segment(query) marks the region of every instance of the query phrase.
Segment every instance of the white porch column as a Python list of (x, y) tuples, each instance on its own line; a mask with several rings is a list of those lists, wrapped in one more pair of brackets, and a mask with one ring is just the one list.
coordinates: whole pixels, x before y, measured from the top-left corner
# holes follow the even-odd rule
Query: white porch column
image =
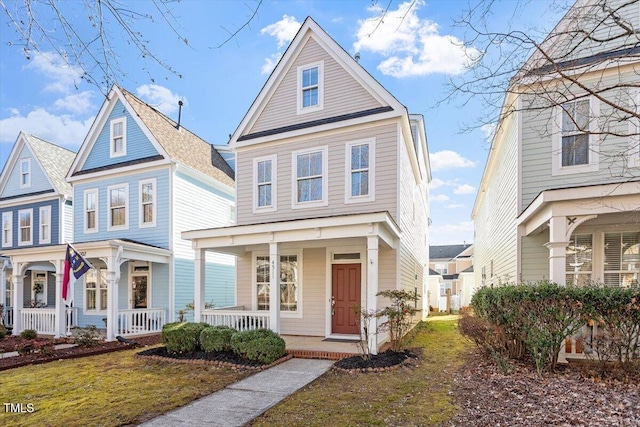
[(202, 311), (204, 306), (205, 294), (205, 273), (206, 253), (204, 249), (195, 249), (194, 272), (194, 322), (202, 322)]
[(566, 249), (569, 244), (567, 240), (567, 219), (563, 216), (559, 216), (550, 218), (550, 241), (544, 245), (549, 249), (549, 280), (563, 286), (566, 284)]
[(62, 297), (62, 285), (64, 273), (64, 260), (57, 260), (52, 262), (56, 268), (55, 277), (55, 324), (54, 329), (56, 338), (66, 335), (66, 316), (65, 303)]
[(7, 291), (6, 284), (6, 274), (10, 264), (8, 260), (4, 260), (2, 264), (0, 278), (0, 304), (6, 305), (6, 292)]
[(23, 286), (23, 271), (22, 273), (23, 265), (20, 263), (13, 263), (13, 276), (12, 274), (13, 288), (13, 335), (16, 335), (22, 332), (21, 311), (24, 305)]
[[(378, 254), (378, 249), (379, 241), (377, 236), (369, 236), (367, 239), (367, 284), (366, 289), (367, 295), (366, 306), (368, 313), (377, 310), (378, 276), (379, 269)], [(373, 354), (377, 354), (378, 348), (378, 340), (376, 332), (377, 328), (377, 319), (374, 317), (369, 320), (369, 329), (370, 333), (369, 338), (369, 346)]]
[(279, 243), (269, 243), (269, 250), (270, 273), (269, 284), (270, 294), (269, 296), (270, 326), (273, 331), (280, 334), (280, 302), (281, 298), (280, 285), (280, 264)]
[(107, 341), (113, 341), (118, 334), (119, 324), (118, 316), (119, 306), (119, 291), (120, 267), (119, 256), (111, 256), (106, 259), (107, 269), (106, 275), (107, 283), (107, 292), (108, 296), (107, 301)]

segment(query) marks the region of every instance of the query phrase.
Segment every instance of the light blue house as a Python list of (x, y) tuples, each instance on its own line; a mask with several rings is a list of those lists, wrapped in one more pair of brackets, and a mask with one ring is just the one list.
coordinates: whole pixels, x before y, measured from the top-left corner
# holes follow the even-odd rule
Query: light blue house
[[(76, 153), (21, 131), (0, 176), (0, 219), (2, 229), (0, 243), (2, 254), (7, 255), (18, 249), (22, 251), (30, 251), (71, 241), (72, 233), (72, 186), (64, 180)], [(21, 271), (23, 285), (19, 292), (14, 292), (12, 268), (9, 257), (3, 256), (0, 262), (0, 294), (4, 296), (1, 302), (5, 307), (5, 322), (9, 325), (13, 325), (14, 307), (22, 314), (27, 316), (29, 312), (53, 316), (55, 301), (55, 270), (50, 262), (36, 262), (25, 265)]]
[[(65, 177), (73, 187), (73, 247), (95, 267), (76, 283), (73, 304), (77, 311), (78, 326), (93, 325), (106, 329), (107, 340), (119, 335), (133, 335), (160, 331), (163, 324), (174, 319), (177, 312), (193, 302), (194, 252), (190, 242), (180, 238), (183, 230), (230, 225), (235, 217), (234, 174), (229, 165), (211, 145), (125, 90), (114, 85)], [(235, 261), (232, 256), (208, 256), (204, 267), (211, 279), (205, 290), (205, 298), (218, 307), (235, 305)], [(42, 259), (52, 260), (58, 272), (62, 271), (66, 246), (60, 245), (39, 253), (17, 250), (11, 255), (14, 268), (17, 264), (38, 262)], [(60, 313), (53, 321), (54, 333), (64, 330), (61, 294), (56, 293), (56, 309)]]

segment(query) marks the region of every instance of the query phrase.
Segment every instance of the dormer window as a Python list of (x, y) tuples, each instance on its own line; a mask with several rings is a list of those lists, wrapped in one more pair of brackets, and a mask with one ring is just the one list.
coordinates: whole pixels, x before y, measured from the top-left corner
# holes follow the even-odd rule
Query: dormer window
[(31, 159), (27, 158), (20, 161), (20, 182), (21, 188), (27, 188), (31, 186)]
[(117, 157), (126, 155), (126, 116), (121, 118), (112, 120), (110, 126), (110, 157)]
[(298, 67), (298, 104), (297, 113), (302, 114), (308, 112), (322, 110), (323, 106), (323, 61), (305, 66)]

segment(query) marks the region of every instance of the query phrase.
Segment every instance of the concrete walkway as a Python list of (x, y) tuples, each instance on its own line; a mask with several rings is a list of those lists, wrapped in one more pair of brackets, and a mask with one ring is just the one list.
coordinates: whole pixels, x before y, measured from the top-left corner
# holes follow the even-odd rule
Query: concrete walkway
[(224, 389), (202, 398), (178, 409), (144, 423), (142, 426), (154, 427), (165, 426), (242, 426), (257, 417), (288, 396), (319, 377), (329, 369), (334, 362), (325, 360), (300, 359), (294, 358), (261, 372), (255, 374), (237, 383), (230, 385)]

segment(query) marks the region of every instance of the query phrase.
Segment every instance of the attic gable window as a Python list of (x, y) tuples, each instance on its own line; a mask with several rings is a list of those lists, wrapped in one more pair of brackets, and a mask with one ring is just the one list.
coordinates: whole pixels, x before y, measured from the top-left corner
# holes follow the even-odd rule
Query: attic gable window
[(317, 63), (301, 66), (297, 68), (298, 79), (297, 102), (297, 114), (301, 114), (313, 111), (318, 111), (323, 109), (323, 74), (323, 61)]
[(31, 187), (31, 158), (27, 158), (20, 161), (20, 188), (26, 188)]
[(125, 156), (127, 151), (126, 142), (126, 117), (111, 120), (110, 125), (110, 157), (116, 157)]

